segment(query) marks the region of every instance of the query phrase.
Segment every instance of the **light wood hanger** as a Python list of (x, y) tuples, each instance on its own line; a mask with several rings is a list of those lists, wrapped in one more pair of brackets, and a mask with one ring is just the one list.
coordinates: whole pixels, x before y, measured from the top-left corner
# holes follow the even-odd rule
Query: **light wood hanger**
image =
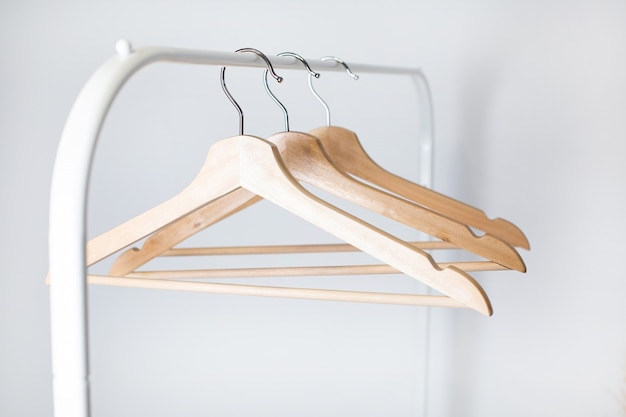
[[(206, 161), (196, 179), (178, 195), (162, 204), (89, 241), (87, 248), (87, 266), (92, 264), (117, 251), (208, 205), (219, 207), (218, 203), (228, 205), (235, 201), (237, 210), (261, 197), (277, 204), (391, 266), (455, 300), (451, 305), (464, 305), (489, 315), (493, 312), (487, 296), (478, 283), (460, 269), (451, 266), (441, 269), (428, 254), (387, 233), (380, 230), (320, 199), (306, 190), (292, 177), (281, 156), (279, 147), (275, 144), (256, 137), (240, 135), (219, 142), (211, 147)], [(196, 283), (170, 281), (167, 285), (183, 288), (197, 287), (218, 289), (228, 284)], [(91, 276), (92, 281), (102, 283), (103, 277)], [(127, 286), (142, 285), (136, 281), (125, 281)], [(146, 285), (165, 285), (151, 281), (145, 280)], [(118, 278), (110, 282), (129, 280), (133, 278)], [(429, 296), (418, 296), (420, 302)], [(378, 294), (374, 297), (379, 298), (386, 294)], [(226, 201), (219, 199), (227, 195)], [(211, 181), (218, 177), (221, 181)]]
[[(327, 117), (327, 126), (316, 128), (308, 132), (320, 140), (333, 161), (339, 168), (346, 172), (392, 192), (414, 202), (453, 219), (499, 238), (514, 246), (530, 250), (530, 244), (522, 231), (512, 223), (502, 218), (491, 219), (481, 210), (398, 176), (386, 170), (380, 166), (367, 154), (355, 133), (347, 129), (331, 125), (329, 107), (314, 89), (311, 76), (309, 73), (309, 86), (311, 91), (325, 108)], [(357, 78), (343, 61), (335, 57), (325, 57), (321, 60), (334, 60), (343, 66), (352, 78)]]

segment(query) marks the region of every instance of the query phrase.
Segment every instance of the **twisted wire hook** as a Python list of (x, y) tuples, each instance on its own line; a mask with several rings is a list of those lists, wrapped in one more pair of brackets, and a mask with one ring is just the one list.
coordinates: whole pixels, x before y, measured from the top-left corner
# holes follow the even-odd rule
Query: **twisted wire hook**
[[(227, 88), (225, 81), (225, 75), (226, 67), (222, 67), (220, 73), (220, 79), (222, 88), (225, 94), (231, 102), (236, 109), (239, 115), (239, 134), (242, 135), (244, 134), (244, 117), (243, 112), (241, 108)], [(264, 71), (266, 75), (269, 71), (279, 84), (283, 81), (283, 78), (275, 73), (274, 69), (271, 63), (265, 54), (258, 50), (253, 48), (242, 48), (235, 51), (239, 53), (244, 52), (250, 52), (255, 54), (262, 59), (266, 64), (268, 68)]]

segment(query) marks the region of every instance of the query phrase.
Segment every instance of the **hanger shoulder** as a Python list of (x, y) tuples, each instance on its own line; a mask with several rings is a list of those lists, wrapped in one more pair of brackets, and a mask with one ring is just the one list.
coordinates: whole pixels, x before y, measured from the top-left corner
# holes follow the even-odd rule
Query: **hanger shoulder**
[(114, 276), (124, 276), (162, 254), (197, 233), (220, 221), (230, 215), (242, 210), (259, 201), (259, 197), (242, 188), (238, 188), (232, 192), (181, 218), (148, 237), (140, 249), (136, 248), (129, 249), (116, 259), (109, 273)]
[(395, 175), (376, 164), (367, 154), (354, 133), (341, 127), (330, 126), (317, 128), (310, 131), (311, 134), (319, 138), (335, 163), (343, 170), (380, 186), (414, 202), (429, 208), (461, 222), (491, 234), (515, 246), (526, 249), (530, 248), (528, 240), (522, 231), (512, 223), (501, 218), (489, 219), (483, 211), (471, 206)]
[[(157, 231), (186, 215), (204, 206), (213, 200), (226, 194), (238, 188), (238, 155), (235, 148), (229, 145), (233, 138), (216, 143), (212, 146), (198, 175), (182, 192), (161, 204), (94, 238), (87, 242), (87, 267)], [(219, 177), (219, 181), (214, 180)]]
[(522, 258), (512, 246), (488, 234), (478, 237), (465, 225), (431, 210), (358, 181), (348, 175), (334, 164), (331, 157), (326, 153), (319, 139), (308, 134), (297, 132), (283, 132), (271, 136), (268, 140), (276, 144), (291, 174), (298, 180), (317, 187), (323, 190), (440, 239), (455, 244), (464, 249), (509, 268), (524, 272), (526, 269)]

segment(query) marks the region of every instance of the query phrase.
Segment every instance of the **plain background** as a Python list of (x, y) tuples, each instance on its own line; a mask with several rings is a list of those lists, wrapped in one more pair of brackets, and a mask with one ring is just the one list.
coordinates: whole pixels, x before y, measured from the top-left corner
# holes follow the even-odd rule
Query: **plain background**
[[(251, 46), (271, 54), (290, 50), (312, 58), (332, 54), (354, 62), (422, 67), (429, 79), (434, 97), (436, 138), (435, 188), (519, 225), (530, 239), (532, 251), (522, 251), (529, 273), (503, 272), (478, 275), (494, 304), (495, 314), (490, 319), (473, 312), (424, 309), (101, 288), (90, 288), (91, 352), (94, 415), (339, 416), (618, 416), (626, 414), (626, 275), (623, 271), (626, 193), (626, 3), (619, 1), (486, 1), (290, 2), (277, 0), (205, 2), (141, 1), (61, 2), (0, 2), (0, 196), (0, 416), (52, 416), (48, 290), (42, 283), (47, 269), (47, 216), (50, 180), (57, 143), (72, 102), (87, 79), (114, 51), (114, 41), (125, 36), (136, 45), (158, 45), (228, 51)], [(122, 91), (105, 127), (95, 161), (89, 208), (90, 235), (95, 235), (173, 195), (194, 177), (211, 142), (236, 134), (235, 114), (219, 90), (216, 68), (161, 66), (147, 68)], [(334, 122), (356, 131), (373, 158), (401, 175), (416, 178), (416, 100), (410, 82), (382, 77), (363, 77), (357, 83), (335, 73), (317, 82), (333, 110)], [(202, 243), (225, 244), (323, 241), (329, 237), (266, 203), (213, 228)], [(281, 116), (261, 92), (260, 73), (233, 69), (231, 85), (247, 111), (249, 132), (264, 137), (282, 128)], [(296, 130), (306, 130), (324, 123), (319, 106), (306, 93), (304, 75), (291, 72), (283, 93)], [(421, 289), (409, 279), (333, 279), (335, 287), (409, 291)]]

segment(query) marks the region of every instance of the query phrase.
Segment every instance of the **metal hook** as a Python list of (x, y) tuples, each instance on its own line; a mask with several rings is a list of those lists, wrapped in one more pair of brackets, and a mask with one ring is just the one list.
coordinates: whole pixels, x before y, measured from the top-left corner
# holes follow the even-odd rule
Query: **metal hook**
[[(243, 136), (244, 128), (243, 124), (244, 120), (243, 112), (241, 108), (230, 93), (226, 86), (225, 81), (225, 73), (226, 67), (221, 67), (220, 77), (221, 85), (224, 92), (239, 113), (239, 134)], [(236, 52), (250, 52), (254, 53), (262, 59), (266, 64), (268, 68), (265, 72), (265, 75), (269, 71), (274, 78), (280, 83), (283, 81), (283, 78), (277, 75), (274, 70), (272, 65), (267, 56), (258, 50), (253, 48), (242, 48), (235, 51)]]
[[(316, 91), (313, 87), (312, 79), (309, 73), (308, 83), (310, 91), (317, 99), (321, 103), (324, 108), (326, 112), (327, 126), (331, 126), (330, 114), (330, 110), (327, 104)], [(326, 56), (321, 58), (322, 61), (333, 60), (340, 64), (344, 67), (346, 71), (354, 80), (358, 80), (359, 76), (353, 73), (346, 63), (344, 61), (337, 57), (330, 56)]]
[[(272, 99), (281, 109), (283, 111), (285, 123), (285, 131), (289, 132), (289, 119), (288, 112), (286, 108), (278, 99), (272, 92), (269, 87), (267, 78), (268, 70), (266, 69), (263, 77), (265, 89), (268, 94)], [(312, 70), (306, 61), (303, 57), (297, 54), (290, 52), (283, 52), (276, 55), (279, 56), (289, 56), (295, 58), (301, 62), (302, 62), (305, 68), (308, 73), (309, 77), (314, 76), (315, 78), (319, 78), (320, 74)]]

